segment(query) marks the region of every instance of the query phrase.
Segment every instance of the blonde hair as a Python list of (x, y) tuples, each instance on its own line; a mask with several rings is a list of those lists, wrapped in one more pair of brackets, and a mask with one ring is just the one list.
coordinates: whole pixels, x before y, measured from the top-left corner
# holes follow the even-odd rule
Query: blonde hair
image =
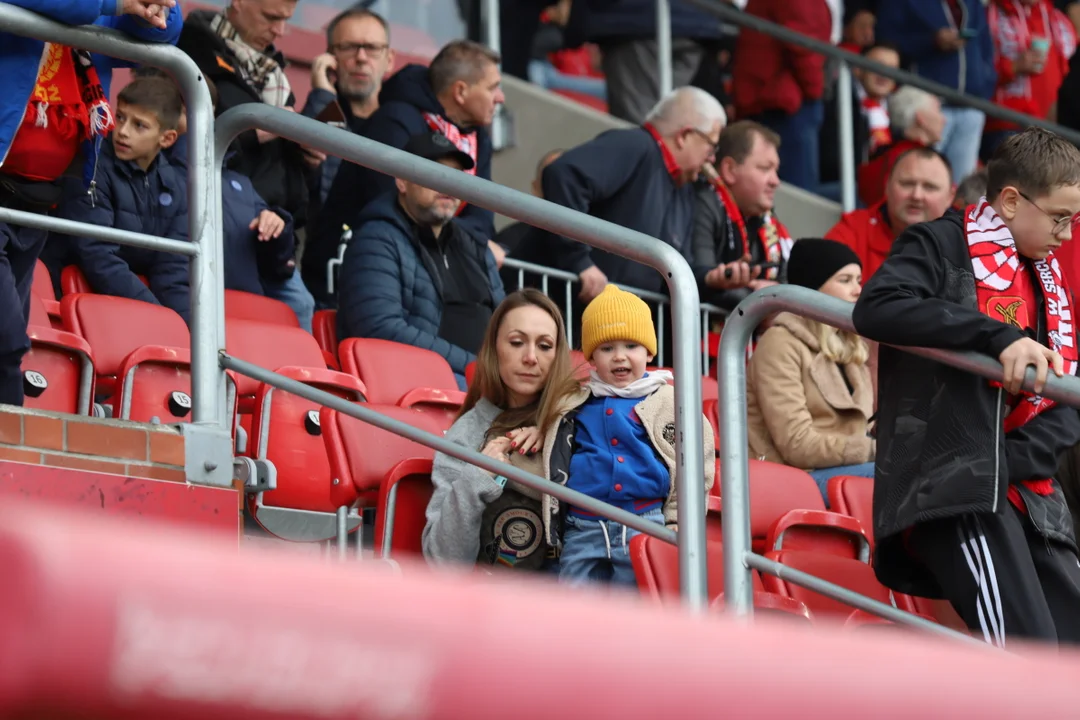
[[(487, 439), (517, 428), (534, 425), (543, 430), (554, 421), (563, 398), (576, 392), (581, 387), (572, 369), (564, 323), (558, 308), (546, 295), (532, 287), (510, 293), (495, 310), (486, 329), (482, 345), (477, 355), (476, 370), (458, 417), (471, 410), (482, 397), (504, 411), (493, 421), (487, 435)], [(508, 408), (509, 393), (500, 373), (497, 345), (500, 327), (507, 314), (517, 308), (533, 306), (546, 312), (555, 323), (557, 329), (555, 356), (550, 366), (545, 385), (536, 401), (524, 407)]]
[(812, 320), (806, 318), (806, 322), (811, 333), (818, 341), (821, 353), (830, 360), (838, 364), (852, 364), (863, 365), (869, 360), (869, 347), (861, 337), (853, 332), (840, 330), (832, 326)]

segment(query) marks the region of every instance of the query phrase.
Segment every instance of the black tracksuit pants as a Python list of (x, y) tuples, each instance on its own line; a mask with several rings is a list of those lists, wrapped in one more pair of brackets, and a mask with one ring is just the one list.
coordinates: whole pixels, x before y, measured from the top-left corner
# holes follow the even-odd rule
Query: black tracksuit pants
[(1023, 638), (1066, 644), (1080, 643), (1080, 560), (1072, 549), (1039, 534), (1030, 520), (1011, 504), (1002, 514), (970, 514), (917, 525), (909, 539), (908, 548), (935, 577), (947, 599), (975, 634), (990, 643), (1004, 647), (1006, 639)]

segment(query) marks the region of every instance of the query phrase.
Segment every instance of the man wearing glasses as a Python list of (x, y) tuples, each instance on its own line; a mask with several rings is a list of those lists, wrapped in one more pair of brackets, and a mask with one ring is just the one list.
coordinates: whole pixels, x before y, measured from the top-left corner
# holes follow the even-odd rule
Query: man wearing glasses
[[(312, 88), (301, 113), (361, 135), (367, 119), (379, 108), (379, 96), (384, 78), (394, 65), (394, 53), (390, 46), (389, 24), (382, 16), (365, 8), (355, 8), (339, 13), (327, 27), (327, 52), (313, 59), (311, 75)], [(327, 263), (337, 252), (337, 240), (325, 243), (310, 241), (306, 247), (302, 265), (303, 280), (319, 304), (327, 304)], [(321, 164), (310, 174), (309, 226), (315, 227), (320, 209), (325, 201), (341, 164), (340, 157), (323, 155)]]

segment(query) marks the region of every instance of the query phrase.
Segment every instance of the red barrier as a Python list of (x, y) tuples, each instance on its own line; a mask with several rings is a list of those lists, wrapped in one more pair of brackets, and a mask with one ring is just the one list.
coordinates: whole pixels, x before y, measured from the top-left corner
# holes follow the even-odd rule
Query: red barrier
[(836, 635), (779, 624), (747, 627), (713, 616), (695, 618), (628, 599), (573, 594), (535, 582), (485, 582), (473, 576), (445, 576), (410, 567), (400, 576), (378, 562), (336, 566), (272, 552), (224, 553), (220, 544), (170, 530), (155, 532), (110, 521), (41, 511), (41, 506), (4, 506), (0, 518), (0, 717), (201, 719), (328, 718), (520, 720), (559, 718), (716, 718), (729, 712), (764, 717), (896, 718), (931, 717), (1069, 717), (1076, 713), (1074, 682), (1080, 671), (1078, 657), (1042, 652), (1020, 658), (991, 650), (898, 634)]

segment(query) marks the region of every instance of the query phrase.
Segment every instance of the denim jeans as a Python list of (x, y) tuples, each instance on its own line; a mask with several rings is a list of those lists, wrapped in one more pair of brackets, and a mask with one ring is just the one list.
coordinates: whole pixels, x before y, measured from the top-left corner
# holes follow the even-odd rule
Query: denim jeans
[(561, 72), (549, 62), (540, 60), (534, 60), (529, 63), (528, 71), (529, 81), (536, 85), (552, 91), (569, 91), (591, 96), (606, 101), (607, 96), (605, 79), (595, 77), (568, 75)]
[(985, 120), (984, 112), (969, 108), (943, 107), (942, 111), (946, 120), (941, 139), (935, 148), (947, 157), (952, 167), (953, 181), (957, 184), (974, 171), (977, 165)]
[(827, 490), (829, 479), (838, 476), (852, 476), (873, 478), (875, 465), (872, 461), (860, 464), (818, 469), (808, 471), (818, 486), (828, 509), (829, 505)]
[(753, 119), (768, 127), (781, 136), (781, 144), (779, 150), (780, 161), (779, 174), (782, 180), (810, 192), (816, 192), (820, 183), (819, 140), (820, 130), (824, 120), (824, 106), (821, 100), (805, 101), (795, 113), (790, 115), (778, 110), (767, 112)]
[[(636, 582), (628, 551), (628, 545), (640, 532), (608, 519), (586, 519), (568, 515), (565, 522), (560, 560), (559, 581), (573, 585), (583, 585), (595, 582), (634, 586)], [(643, 519), (663, 525), (664, 521), (662, 510), (658, 508), (641, 515)]]
[(296, 271), (290, 278), (284, 281), (273, 282), (263, 279), (262, 284), (266, 296), (283, 302), (290, 306), (296, 314), (302, 328), (311, 333), (313, 316), (315, 309), (315, 300), (304, 284), (300, 272)]

